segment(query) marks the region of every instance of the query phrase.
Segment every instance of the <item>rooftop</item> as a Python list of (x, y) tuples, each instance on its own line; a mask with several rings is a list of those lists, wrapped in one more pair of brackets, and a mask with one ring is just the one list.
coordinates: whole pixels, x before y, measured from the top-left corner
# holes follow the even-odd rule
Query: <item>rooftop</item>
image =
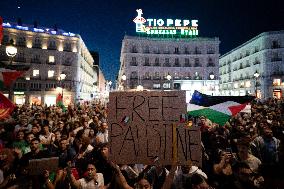
[(67, 32), (61, 29), (48, 28), (44, 27), (36, 27), (36, 28), (32, 25), (23, 24), (19, 25), (17, 23), (13, 23), (5, 22), (7, 23), (2, 22), (4, 23), (2, 24), (4, 28), (10, 28), (19, 30), (28, 31), (39, 33), (44, 33), (52, 35), (60, 35), (72, 37), (80, 37), (78, 36), (80, 35), (76, 34), (70, 32)]
[(242, 44), (228, 52), (221, 56), (220, 59), (223, 58), (228, 55), (239, 49), (252, 42), (258, 39), (258, 38), (270, 35), (280, 34), (284, 34), (284, 30), (279, 30), (281, 31), (272, 31), (264, 32), (258, 35), (246, 42)]

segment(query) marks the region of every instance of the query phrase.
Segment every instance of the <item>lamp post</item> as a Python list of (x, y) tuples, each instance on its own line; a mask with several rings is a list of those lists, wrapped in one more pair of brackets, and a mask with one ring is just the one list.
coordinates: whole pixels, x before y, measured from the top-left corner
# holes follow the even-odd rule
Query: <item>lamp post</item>
[(260, 74), (256, 71), (254, 74), (255, 82), (255, 97), (257, 97), (257, 80)]
[[(9, 58), (10, 61), (10, 65), (12, 65), (13, 59), (13, 57), (15, 57), (17, 53), (17, 49), (14, 45), (14, 43), (12, 39), (10, 40), (10, 44), (6, 46), (6, 53)], [(14, 84), (14, 83), (13, 81), (9, 87), (9, 99), (12, 101), (13, 100), (12, 95), (12, 88)]]
[[(209, 75), (210, 80), (213, 80), (215, 77), (213, 73), (211, 72)], [(213, 84), (213, 88), (210, 87), (210, 90), (212, 90), (212, 97), (214, 95), (215, 83)]]
[(66, 74), (65, 73), (61, 73), (59, 77), (58, 76), (59, 84), (60, 87), (57, 87), (57, 92), (60, 93), (61, 91), (62, 99), (62, 104), (63, 102), (63, 85), (62, 81), (66, 78)]
[(124, 91), (126, 86), (125, 83), (127, 78), (125, 74), (123, 74), (121, 78), (123, 83), (122, 82), (123, 89)]
[(167, 74), (166, 78), (169, 82), (170, 87), (169, 85), (170, 90), (171, 88), (171, 81), (172, 77), (168, 72), (168, 76)]

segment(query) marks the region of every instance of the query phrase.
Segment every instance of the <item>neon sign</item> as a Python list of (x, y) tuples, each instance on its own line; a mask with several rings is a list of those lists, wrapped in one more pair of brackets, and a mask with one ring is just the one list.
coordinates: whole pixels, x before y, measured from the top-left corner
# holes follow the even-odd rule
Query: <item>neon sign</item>
[(136, 25), (136, 32), (139, 33), (144, 33), (150, 35), (173, 35), (190, 36), (190, 37), (199, 35), (198, 34), (198, 20), (194, 20), (170, 19), (154, 19), (150, 18), (146, 19), (142, 17), (143, 11), (142, 13), (142, 9), (137, 9), (137, 16), (133, 21)]

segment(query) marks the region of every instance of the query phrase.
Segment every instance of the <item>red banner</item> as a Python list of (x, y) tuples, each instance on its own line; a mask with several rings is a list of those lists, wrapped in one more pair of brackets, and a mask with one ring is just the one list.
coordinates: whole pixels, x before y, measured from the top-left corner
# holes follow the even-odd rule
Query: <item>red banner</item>
[(0, 120), (3, 119), (4, 119), (9, 116), (9, 115), (13, 110), (15, 107), (15, 105), (6, 97), (0, 92)]
[(24, 74), (24, 71), (16, 71), (12, 72), (2, 72), (4, 85), (7, 87), (9, 87), (12, 83), (14, 81), (18, 78)]

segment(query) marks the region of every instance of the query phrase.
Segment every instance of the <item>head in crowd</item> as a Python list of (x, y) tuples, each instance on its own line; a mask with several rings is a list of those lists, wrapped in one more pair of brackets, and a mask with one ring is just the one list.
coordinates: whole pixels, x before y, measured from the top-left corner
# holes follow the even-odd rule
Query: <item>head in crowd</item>
[(36, 153), (39, 152), (40, 148), (39, 149), (40, 140), (38, 138), (34, 138), (31, 140), (30, 147), (32, 153)]

